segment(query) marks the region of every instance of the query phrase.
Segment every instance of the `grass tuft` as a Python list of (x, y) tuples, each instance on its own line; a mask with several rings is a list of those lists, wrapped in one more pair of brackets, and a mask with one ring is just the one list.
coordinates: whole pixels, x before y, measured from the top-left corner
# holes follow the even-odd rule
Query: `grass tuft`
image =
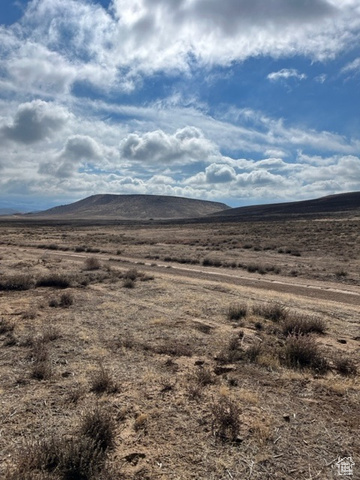
[(88, 270), (99, 270), (101, 267), (101, 263), (98, 258), (94, 257), (87, 257), (85, 261), (85, 269)]
[(357, 368), (355, 363), (354, 360), (348, 357), (341, 356), (334, 359), (335, 368), (340, 375), (347, 376), (356, 376), (357, 374)]
[(315, 339), (309, 335), (289, 335), (285, 343), (283, 353), (284, 353), (283, 362), (289, 367), (297, 369), (303, 369), (307, 368), (315, 371), (319, 373), (324, 373), (330, 368), (327, 361), (320, 351)]
[(287, 317), (288, 313), (287, 309), (282, 305), (278, 303), (274, 302), (263, 304), (258, 304), (253, 306), (253, 313), (256, 315), (272, 321), (277, 323), (283, 320)]
[(103, 366), (104, 365), (100, 365), (99, 371), (94, 374), (91, 380), (91, 391), (98, 394), (109, 393), (116, 393), (118, 390), (118, 386), (113, 380), (111, 376), (108, 371), (107, 372)]
[(311, 333), (324, 334), (326, 331), (326, 324), (323, 319), (314, 316), (310, 317), (303, 315), (293, 314), (283, 320), (282, 327), (282, 331), (284, 335), (305, 335)]
[(222, 396), (215, 402), (214, 402), (211, 408), (212, 418), (212, 433), (224, 441), (228, 440), (232, 441), (236, 440), (239, 435), (241, 426), (240, 417), (241, 410), (235, 401), (226, 396)]
[(229, 320), (233, 320), (237, 321), (242, 319), (247, 316), (248, 308), (246, 304), (239, 303), (237, 304), (231, 305), (228, 310), (227, 316)]

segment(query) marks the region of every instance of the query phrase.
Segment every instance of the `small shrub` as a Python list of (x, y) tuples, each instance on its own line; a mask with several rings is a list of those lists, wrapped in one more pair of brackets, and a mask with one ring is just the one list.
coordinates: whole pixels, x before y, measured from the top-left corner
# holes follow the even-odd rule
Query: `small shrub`
[(98, 248), (88, 247), (86, 250), (87, 252), (92, 253), (100, 253), (100, 249)]
[(28, 275), (15, 275), (11, 276), (3, 276), (0, 280), (0, 291), (21, 291), (28, 290), (34, 287), (34, 282), (32, 277)]
[(49, 307), (53, 308), (57, 308), (59, 306), (59, 302), (56, 300), (58, 299), (52, 298), (49, 301)]
[(67, 402), (73, 404), (77, 404), (85, 395), (85, 389), (79, 384), (74, 387), (68, 391), (67, 398)]
[(99, 477), (105, 461), (104, 454), (98, 446), (97, 442), (90, 438), (86, 437), (73, 437), (69, 440), (60, 442), (59, 447), (59, 462), (56, 471), (60, 472), (60, 478), (64, 480), (91, 480)]
[(67, 308), (73, 305), (73, 297), (69, 292), (62, 294), (60, 298), (59, 305), (60, 307)]
[(94, 374), (91, 380), (91, 391), (98, 394), (107, 393), (114, 393), (118, 391), (118, 387), (111, 377), (109, 373), (104, 368), (101, 364), (100, 369), (96, 374)]
[(246, 304), (236, 304), (229, 307), (227, 316), (229, 320), (239, 320), (245, 317), (246, 317), (248, 309)]
[(104, 462), (104, 456), (102, 451), (98, 447), (95, 441), (87, 437), (72, 437), (69, 439), (60, 439), (51, 437), (44, 440), (32, 442), (26, 446), (23, 454), (19, 456), (15, 472), (8, 476), (6, 480), (48, 480), (51, 478), (65, 480), (92, 480), (98, 477), (103, 466)]
[(266, 319), (270, 320), (274, 322), (279, 322), (283, 320), (287, 317), (287, 309), (283, 305), (276, 303), (271, 302), (266, 304), (258, 304), (253, 306), (253, 313)]
[(217, 360), (221, 363), (233, 363), (240, 360), (244, 359), (245, 355), (244, 349), (242, 348), (241, 341), (241, 336), (237, 335), (230, 338), (228, 343), (221, 351), (217, 356)]
[(258, 271), (259, 267), (257, 264), (249, 264), (247, 267), (247, 271), (250, 273), (254, 273)]
[(123, 283), (123, 287), (126, 288), (127, 288), (131, 289), (135, 287), (135, 283), (134, 280), (130, 279), (131, 278), (128, 278), (124, 279)]
[(76, 246), (74, 250), (76, 252), (84, 252), (86, 251), (86, 247), (84, 246)]
[(95, 257), (88, 257), (85, 261), (85, 269), (88, 270), (99, 270), (101, 267), (101, 262)]
[(41, 340), (43, 343), (46, 343), (54, 341), (60, 337), (60, 332), (57, 328), (52, 325), (48, 325), (43, 331), (42, 335)]
[(321, 318), (317, 317), (309, 317), (302, 315), (293, 314), (283, 320), (282, 329), (284, 335), (305, 335), (311, 333), (324, 334), (326, 330), (326, 323)]
[(39, 380), (47, 380), (51, 378), (52, 374), (52, 367), (48, 349), (42, 337), (33, 341), (32, 346), (32, 350), (29, 356), (32, 362), (31, 374), (31, 378)]
[(129, 270), (123, 274), (123, 278), (126, 280), (130, 280), (134, 281), (142, 274), (139, 274), (138, 270), (134, 268)]
[(222, 261), (218, 259), (206, 258), (204, 258), (201, 265), (206, 266), (221, 267), (222, 265)]
[(206, 367), (202, 367), (198, 368), (193, 378), (194, 382), (199, 385), (203, 387), (216, 383), (216, 378), (210, 368)]
[(235, 402), (226, 396), (221, 396), (219, 400), (212, 405), (211, 410), (213, 419), (212, 422), (212, 433), (224, 441), (228, 440), (232, 441), (236, 440), (239, 435), (241, 426), (240, 417), (241, 410)]
[(336, 270), (335, 275), (338, 279), (347, 277), (348, 276), (348, 272), (343, 269), (337, 271)]
[(107, 411), (96, 408), (95, 410), (85, 413), (80, 426), (80, 436), (89, 438), (95, 443), (96, 447), (103, 451), (113, 447), (115, 438), (115, 424), (111, 416)]
[(337, 371), (340, 375), (347, 376), (356, 376), (357, 372), (357, 368), (355, 363), (351, 358), (347, 357), (337, 357), (334, 361), (335, 367)]
[(315, 339), (309, 335), (303, 335), (295, 336), (293, 335), (288, 337), (284, 346), (284, 357), (283, 359), (286, 365), (292, 368), (299, 369), (309, 368), (320, 373), (325, 373), (328, 369), (328, 363), (321, 353)]
[(47, 360), (39, 362), (35, 362), (32, 368), (31, 373), (31, 378), (38, 380), (47, 380), (51, 378), (52, 374), (52, 369), (50, 361), (47, 358)]
[(62, 274), (53, 274), (39, 278), (35, 285), (38, 287), (49, 287), (62, 289), (69, 288), (70, 286), (70, 281), (68, 277)]
[[(24, 450), (18, 459), (17, 466), (17, 473), (25, 476), (22, 478), (28, 478), (27, 475), (36, 472), (53, 472), (59, 463), (59, 443), (55, 438), (51, 437), (41, 441), (28, 442), (25, 446)], [(20, 477), (14, 477), (19, 479)]]
[(200, 384), (193, 381), (190, 381), (188, 385), (187, 386), (187, 393), (190, 400), (195, 400), (197, 401), (201, 399), (202, 397), (203, 390), (203, 386)]
[(250, 346), (249, 346), (245, 352), (245, 356), (247, 360), (251, 363), (255, 363), (262, 352), (262, 347), (260, 342), (257, 343)]

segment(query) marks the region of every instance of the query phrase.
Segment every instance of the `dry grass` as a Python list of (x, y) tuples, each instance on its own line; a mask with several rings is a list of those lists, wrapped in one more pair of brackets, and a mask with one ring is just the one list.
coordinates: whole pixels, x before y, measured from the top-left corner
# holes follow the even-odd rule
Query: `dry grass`
[(88, 257), (85, 261), (85, 269), (88, 270), (99, 270), (101, 267), (101, 263), (97, 257)]
[(248, 308), (246, 304), (242, 303), (236, 303), (238, 304), (234, 304), (229, 307), (227, 315), (229, 320), (232, 320), (237, 321), (242, 319), (246, 316), (248, 312)]
[(222, 395), (211, 405), (212, 421), (212, 433), (224, 441), (230, 440), (231, 441), (235, 441), (240, 433), (241, 422), (240, 418), (241, 410), (236, 402), (227, 396)]
[(325, 334), (327, 328), (325, 321), (321, 318), (314, 316), (308, 316), (295, 314), (291, 314), (284, 319), (282, 323), (282, 330), (285, 335), (306, 335), (312, 333)]
[(322, 353), (315, 339), (309, 335), (290, 335), (287, 339), (283, 351), (283, 359), (285, 364), (291, 368), (302, 369), (308, 368), (317, 372), (322, 373), (326, 372), (329, 368), (328, 362)]
[(98, 371), (92, 375), (91, 382), (90, 381), (91, 386), (90, 390), (95, 393), (99, 394), (108, 393), (115, 393), (119, 391), (119, 387), (112, 377), (110, 373), (104, 368), (101, 363)]
[(253, 314), (264, 318), (265, 319), (270, 320), (277, 323), (283, 320), (287, 317), (288, 311), (287, 313), (287, 309), (284, 305), (274, 302), (268, 303), (256, 304), (252, 307)]

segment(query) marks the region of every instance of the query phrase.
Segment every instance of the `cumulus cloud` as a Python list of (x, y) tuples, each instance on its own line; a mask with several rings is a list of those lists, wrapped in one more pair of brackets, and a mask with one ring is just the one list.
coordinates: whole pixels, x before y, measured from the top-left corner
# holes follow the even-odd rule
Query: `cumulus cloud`
[(236, 179), (236, 173), (233, 167), (225, 164), (216, 164), (214, 163), (205, 168), (205, 179), (207, 183), (227, 183), (232, 181)]
[(4, 139), (11, 140), (18, 143), (29, 144), (35, 143), (50, 137), (63, 128), (70, 116), (68, 112), (62, 107), (39, 100), (26, 103), (20, 105), (11, 124), (7, 125), (3, 125), (0, 129), (0, 136)]
[(282, 70), (268, 74), (267, 77), (270, 81), (277, 81), (282, 79), (286, 80), (290, 78), (294, 78), (299, 80), (303, 80), (307, 78), (306, 74), (300, 73), (295, 69), (282, 69)]
[[(6, 47), (3, 51), (3, 74), (21, 87), (21, 82), (26, 78), (28, 84), (38, 91), (68, 93), (76, 82), (88, 82), (101, 89), (118, 89), (130, 91), (139, 84), (141, 76), (159, 72), (190, 72), (194, 60), (200, 65), (229, 65), (234, 61), (242, 61), (252, 56), (267, 55), (276, 58), (295, 53), (320, 60), (332, 57), (358, 39), (360, 24), (360, 5), (355, 1), (337, 2), (330, 0), (300, 0), (296, 1), (280, 0), (196, 0), (187, 1), (153, 0), (114, 0), (108, 10), (95, 3), (71, 0), (33, 0), (29, 5), (23, 19), (6, 38)], [(302, 73), (286, 71), (269, 74), (279, 78), (295, 77), (302, 79)]]
[(168, 134), (161, 130), (154, 131), (141, 134), (130, 134), (120, 143), (120, 155), (124, 159), (148, 163), (159, 163), (163, 165), (174, 163), (179, 163), (184, 164), (199, 161), (206, 161), (217, 152), (216, 146), (212, 142), (205, 138), (203, 134), (199, 129), (192, 127), (187, 127), (178, 130), (173, 134)]
[(93, 162), (101, 159), (102, 155), (102, 148), (95, 140), (88, 136), (80, 135), (75, 135), (68, 138), (65, 146), (60, 154), (52, 161), (43, 163), (39, 168), (39, 173), (53, 175), (60, 178), (68, 178), (73, 176), (79, 166), (84, 162)]

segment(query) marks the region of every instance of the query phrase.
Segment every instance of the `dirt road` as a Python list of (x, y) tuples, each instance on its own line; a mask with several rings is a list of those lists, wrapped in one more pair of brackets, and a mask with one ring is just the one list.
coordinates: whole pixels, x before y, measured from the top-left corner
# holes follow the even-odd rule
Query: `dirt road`
[[(70, 259), (74, 261), (83, 262), (86, 258), (95, 256), (103, 262), (125, 268), (130, 268), (137, 267), (148, 272), (154, 272), (171, 277), (176, 281), (176, 277), (188, 277), (194, 279), (204, 280), (265, 290), (312, 298), (334, 302), (360, 306), (360, 287), (351, 285), (343, 285), (335, 283), (287, 277), (276, 276), (276, 278), (268, 276), (267, 277), (257, 274), (248, 274), (235, 270), (194, 266), (185, 266), (170, 262), (163, 262), (157, 261), (152, 263), (144, 259), (127, 257), (122, 256), (109, 258), (107, 254), (101, 254), (71, 253), (59, 251), (48, 251), (47, 249), (46, 254), (50, 256)], [(26, 252), (38, 256), (40, 250), (33, 248), (25, 248)]]

